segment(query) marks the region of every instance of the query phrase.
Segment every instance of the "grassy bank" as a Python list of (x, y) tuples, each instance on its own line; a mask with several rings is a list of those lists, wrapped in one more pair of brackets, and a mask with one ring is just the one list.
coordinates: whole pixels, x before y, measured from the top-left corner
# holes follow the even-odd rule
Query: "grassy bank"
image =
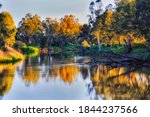
[(146, 45), (142, 44), (136, 44), (132, 45), (132, 49), (130, 53), (127, 53), (127, 47), (126, 49), (125, 45), (120, 45), (106, 46), (102, 45), (100, 48), (96, 45), (89, 47), (84, 47), (79, 45), (69, 44), (71, 45), (66, 45), (62, 47), (52, 47), (53, 52), (50, 53), (57, 53), (55, 54), (64, 53), (79, 54), (83, 55), (87, 55), (91, 56), (95, 55), (97, 56), (101, 56), (101, 54), (105, 53), (109, 53), (111, 52), (116, 53), (122, 55), (120, 54), (125, 54), (129, 56), (143, 59), (146, 59), (150, 53), (148, 47)]
[(6, 48), (0, 49), (0, 63), (3, 63), (14, 62), (24, 59), (24, 56), (20, 53), (12, 48), (8, 47), (4, 47)]

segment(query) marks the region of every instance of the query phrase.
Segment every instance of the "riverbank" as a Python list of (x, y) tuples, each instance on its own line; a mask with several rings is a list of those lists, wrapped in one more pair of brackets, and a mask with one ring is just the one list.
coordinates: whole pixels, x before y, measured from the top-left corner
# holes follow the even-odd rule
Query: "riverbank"
[(77, 45), (66, 45), (62, 47), (53, 47), (52, 50), (54, 50), (49, 53), (51, 54), (62, 54), (65, 56), (90, 56), (92, 59), (90, 63), (95, 64), (103, 64), (115, 66), (126, 65), (143, 65), (150, 66), (150, 53), (149, 49), (146, 45), (142, 44), (134, 44), (133, 46), (132, 44), (132, 49), (128, 54), (126, 46), (122, 45), (105, 46), (97, 47), (99, 46), (84, 47)]
[[(89, 47), (84, 47), (80, 45), (70, 44), (68, 45), (66, 45), (62, 47), (54, 46), (52, 46), (50, 53), (58, 54), (61, 53), (71, 52), (72, 54), (75, 53), (87, 55), (94, 56), (94, 55), (98, 56), (98, 55), (110, 53), (112, 52), (118, 54), (123, 55), (125, 54), (130, 56), (131, 57), (135, 57), (139, 58), (146, 59), (150, 53), (148, 47), (144, 44), (136, 44), (132, 45), (132, 50), (128, 53), (127, 54), (127, 49), (125, 45), (119, 45), (107, 46), (101, 45), (103, 46), (99, 47), (96, 45)], [(45, 53), (49, 52), (46, 49)], [(42, 50), (41, 52), (43, 52)]]
[(14, 49), (10, 47), (6, 47), (2, 49), (0, 49), (0, 63), (4, 63), (15, 62), (21, 60), (25, 59), (24, 58), (24, 55)]

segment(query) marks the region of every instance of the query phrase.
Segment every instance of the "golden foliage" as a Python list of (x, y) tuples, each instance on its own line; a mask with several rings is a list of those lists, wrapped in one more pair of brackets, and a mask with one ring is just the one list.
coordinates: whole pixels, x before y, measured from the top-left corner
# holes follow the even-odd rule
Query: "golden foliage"
[(27, 14), (25, 19), (24, 17), (22, 21), (21, 20), (19, 31), (20, 29), (22, 33), (28, 37), (32, 37), (34, 35), (39, 33), (44, 30), (44, 28), (39, 16), (36, 15), (32, 16), (31, 14)]
[(65, 17), (61, 19), (60, 24), (60, 28), (61, 34), (65, 35), (63, 36), (72, 37), (78, 35), (80, 32), (81, 25), (78, 23), (78, 21), (74, 16), (70, 15), (68, 16), (67, 14)]
[(5, 61), (9, 62), (8, 61), (10, 62), (15, 60), (13, 59), (18, 60), (23, 60), (24, 58), (24, 56), (22, 54), (10, 47), (6, 46), (5, 48), (8, 50), (5, 52), (1, 50), (0, 51), (0, 62), (7, 62)]
[(30, 66), (26, 68), (25, 67), (24, 72), (23, 79), (27, 85), (30, 85), (32, 82), (35, 86), (38, 82), (39, 80), (39, 74), (40, 70), (39, 69), (35, 67)]
[(93, 83), (96, 90), (97, 94), (102, 95), (104, 95), (106, 99), (140, 99), (140, 95), (141, 97), (144, 93), (144, 92), (148, 90), (148, 76), (145, 75), (147, 74), (137, 72), (133, 72), (129, 69), (123, 68), (124, 67), (118, 68), (113, 68), (105, 66), (97, 65), (99, 66), (95, 67), (94, 68), (91, 72), (91, 79)]
[(82, 46), (85, 47), (91, 47), (89, 43), (85, 40), (82, 42)]
[(2, 12), (0, 15), (0, 41), (4, 41), (4, 44), (7, 45), (12, 46), (15, 42), (15, 37), (17, 29), (16, 29), (12, 16), (7, 12)]
[(105, 25), (109, 27), (112, 23), (113, 19), (113, 11), (112, 10), (108, 10), (106, 14), (105, 23)]
[(2, 96), (8, 93), (12, 86), (14, 78), (15, 68), (21, 63), (19, 62), (15, 64), (1, 64), (0, 67), (0, 96)]
[(60, 79), (66, 83), (72, 84), (70, 83), (72, 83), (74, 78), (76, 78), (79, 72), (79, 67), (74, 65), (69, 65), (67, 66), (59, 67), (57, 66), (53, 69), (51, 74), (53, 78), (59, 77)]

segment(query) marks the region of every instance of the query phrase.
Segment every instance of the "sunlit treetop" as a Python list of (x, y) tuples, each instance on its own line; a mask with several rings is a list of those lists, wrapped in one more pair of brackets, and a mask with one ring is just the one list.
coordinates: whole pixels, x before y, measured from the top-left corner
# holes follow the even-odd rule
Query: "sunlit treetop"
[(117, 5), (118, 6), (122, 6), (135, 3), (135, 0), (115, 0)]
[(0, 36), (1, 44), (3, 40), (3, 44), (11, 46), (15, 43), (15, 40), (16, 30), (17, 32), (16, 27), (14, 21), (11, 15), (9, 14), (11, 13), (6, 12), (2, 12), (0, 15)]
[(80, 32), (81, 25), (80, 24), (78, 21), (78, 19), (77, 19), (72, 15), (66, 15), (65, 17), (61, 19), (60, 24), (61, 30), (59, 31), (61, 31), (63, 35), (68, 36), (72, 36), (70, 37), (78, 35)]

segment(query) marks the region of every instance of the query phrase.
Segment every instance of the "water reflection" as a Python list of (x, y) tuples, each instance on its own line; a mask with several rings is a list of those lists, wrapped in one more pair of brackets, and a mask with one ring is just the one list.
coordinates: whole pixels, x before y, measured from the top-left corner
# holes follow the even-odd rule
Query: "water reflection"
[[(23, 82), (28, 89), (28, 93), (30, 90), (34, 90), (33, 96), (34, 95), (40, 95), (41, 99), (42, 97), (38, 92), (41, 88), (44, 91), (50, 88), (54, 91), (60, 86), (57, 85), (61, 82), (64, 87), (69, 84), (67, 88), (71, 88), (71, 92), (76, 92), (76, 94), (72, 99), (80, 99), (79, 97), (75, 97), (80, 93), (84, 95), (82, 99), (107, 99), (105, 100), (114, 99), (150, 99), (150, 87), (149, 89), (150, 81), (150, 77), (149, 68), (127, 67), (114, 67), (102, 65), (87, 65), (86, 63), (90, 61), (90, 57), (70, 57), (68, 58), (64, 56), (54, 55), (56, 56), (40, 56), (36, 58), (27, 58), (23, 63), (18, 66), (18, 64), (12, 65), (0, 65), (0, 97), (2, 97), (10, 91), (12, 86), (16, 87)], [(86, 90), (88, 95), (86, 95), (79, 89), (82, 84)], [(60, 95), (65, 98), (61, 99), (68, 99), (64, 88)], [(46, 84), (53, 83), (51, 82), (56, 81), (54, 86), (47, 86)], [(21, 81), (18, 81), (13, 84), (14, 76), (16, 80), (21, 78)], [(77, 87), (75, 84), (76, 83), (81, 84)], [(29, 100), (30, 99), (31, 92), (30, 95), (27, 95)], [(25, 90), (20, 88), (19, 90), (23, 91)], [(32, 85), (35, 85), (34, 89), (33, 89)], [(51, 100), (51, 97), (46, 98)], [(77, 91), (78, 88), (81, 92)], [(8, 97), (9, 100), (12, 97)], [(22, 97), (18, 98), (22, 100)], [(18, 89), (13, 88), (17, 91)], [(45, 99), (44, 96), (43, 94), (43, 99)], [(68, 96), (69, 94), (70, 92), (68, 92)], [(42, 82), (45, 81), (45, 83)], [(82, 81), (79, 80), (84, 80)]]
[(96, 65), (98, 66), (92, 67), (91, 68), (91, 80), (94, 88), (96, 92), (95, 95), (95, 99), (98, 99), (100, 95), (104, 99), (131, 99), (150, 99), (150, 91), (149, 87), (150, 81), (150, 76), (147, 70), (147, 69), (142, 68), (137, 71), (135, 67), (135, 69), (130, 67), (125, 68), (127, 67), (112, 68), (108, 66)]
[(56, 67), (54, 67), (51, 71), (51, 72), (50, 76), (54, 79), (59, 78), (66, 83), (72, 84), (70, 83), (72, 83), (74, 78), (77, 78), (77, 76), (79, 72), (79, 67), (74, 65), (72, 65), (64, 66), (60, 67), (56, 65)]
[(1, 64), (0, 67), (0, 98), (2, 99), (3, 96), (9, 92), (9, 89), (10, 91), (13, 84), (14, 76), (15, 72), (15, 68), (21, 63), (16, 63), (14, 64)]

